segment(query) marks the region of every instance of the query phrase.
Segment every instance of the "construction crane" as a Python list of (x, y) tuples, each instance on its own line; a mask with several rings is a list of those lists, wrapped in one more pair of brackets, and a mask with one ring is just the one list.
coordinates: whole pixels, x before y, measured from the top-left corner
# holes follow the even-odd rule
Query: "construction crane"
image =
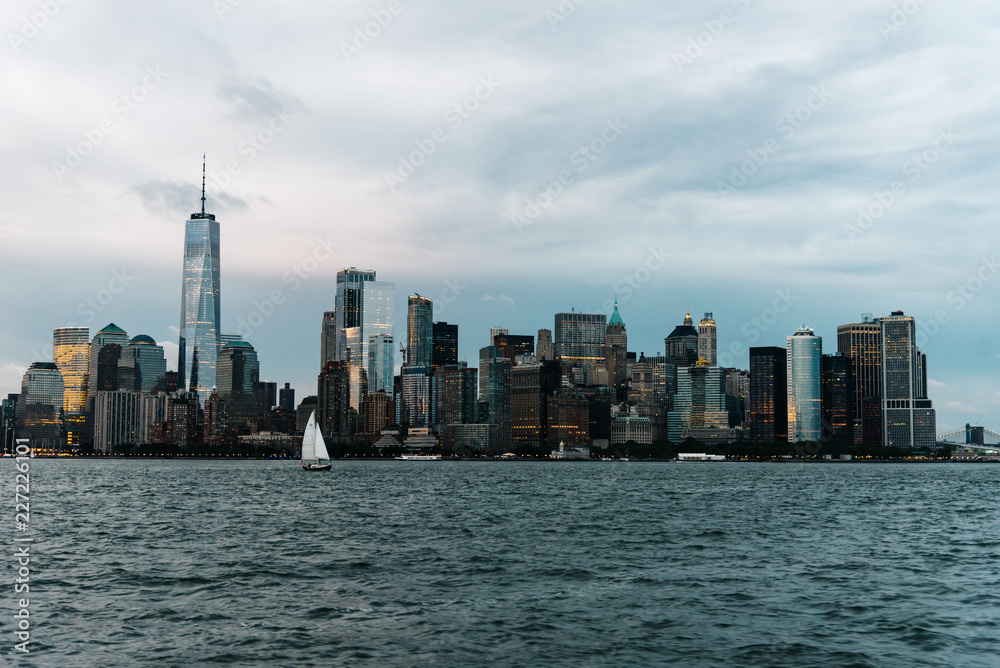
[(402, 355), (402, 361), (403, 365), (406, 365), (407, 351), (407, 349), (402, 345), (404, 344), (400, 343), (400, 352)]

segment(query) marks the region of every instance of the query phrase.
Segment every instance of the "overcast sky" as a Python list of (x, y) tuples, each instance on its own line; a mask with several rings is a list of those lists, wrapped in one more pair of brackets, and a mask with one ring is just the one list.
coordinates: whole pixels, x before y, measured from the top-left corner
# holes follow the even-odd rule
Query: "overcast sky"
[(922, 323), (940, 434), (971, 422), (1000, 429), (997, 189), (1000, 5), (973, 1), (793, 3), (789, 0), (488, 2), (383, 0), (275, 3), (234, 0), (112, 1), (7, 0), (2, 6), (0, 236), (0, 393), (16, 392), (27, 364), (49, 359), (52, 328), (77, 323), (96, 331), (110, 322), (165, 343), (169, 368), (175, 368), (184, 220), (199, 207), (202, 152), (208, 154), (209, 210), (221, 221), (223, 329), (244, 329), (260, 354), (262, 379), (293, 383), (299, 397), (315, 393), (321, 312), (333, 308), (336, 270), (356, 265), (398, 285), (398, 337), (405, 338), (405, 296), (417, 292), (435, 299), (435, 318), (459, 324), (460, 354), (474, 364), (492, 325), (532, 335), (564, 310), (602, 311), (617, 294), (632, 350), (655, 355), (688, 306), (695, 318), (714, 311), (723, 359), (746, 369), (749, 345), (779, 345), (803, 323), (824, 338), (824, 352), (836, 351), (836, 325), (901, 309)]

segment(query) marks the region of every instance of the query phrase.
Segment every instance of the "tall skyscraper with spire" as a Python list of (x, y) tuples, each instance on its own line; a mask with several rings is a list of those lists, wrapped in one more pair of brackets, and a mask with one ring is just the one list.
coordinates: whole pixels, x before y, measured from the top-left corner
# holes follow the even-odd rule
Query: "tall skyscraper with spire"
[(185, 242), (178, 358), (178, 386), (197, 393), (198, 401), (203, 402), (216, 384), (216, 369), (219, 352), (220, 330), (220, 228), (215, 216), (205, 212), (205, 166), (203, 161), (203, 184), (201, 202), (201, 212), (192, 214), (185, 227)]
[(618, 387), (627, 379), (627, 334), (625, 325), (619, 313), (617, 299), (614, 303), (614, 309), (606, 327), (605, 342), (605, 359), (608, 375), (608, 381), (611, 386)]

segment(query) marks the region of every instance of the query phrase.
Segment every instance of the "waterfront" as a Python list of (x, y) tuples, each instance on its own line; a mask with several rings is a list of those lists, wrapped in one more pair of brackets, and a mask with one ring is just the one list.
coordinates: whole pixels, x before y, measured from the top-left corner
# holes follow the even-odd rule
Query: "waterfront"
[[(610, 462), (336, 462), (330, 474), (304, 474), (296, 461), (78, 460), (32, 460), (32, 528), (33, 534), (32, 653), (25, 666), (203, 665), (461, 665), (540, 666), (703, 665), (836, 666), (993, 665), (1000, 650), (1000, 524), (995, 501), (1000, 469), (991, 466), (860, 464), (836, 466)], [(0, 471), (13, 483), (13, 461), (4, 459)], [(4, 615), (15, 610), (12, 593), (3, 599)]]

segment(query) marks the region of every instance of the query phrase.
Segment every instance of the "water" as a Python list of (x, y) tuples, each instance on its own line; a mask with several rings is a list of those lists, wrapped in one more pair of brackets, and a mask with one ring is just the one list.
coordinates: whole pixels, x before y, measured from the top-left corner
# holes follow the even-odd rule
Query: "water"
[[(295, 462), (32, 460), (32, 654), (15, 657), (10, 624), (15, 595), (4, 586), (0, 659), (31, 666), (334, 666), (805, 666), (1000, 666), (1000, 522), (996, 511), (1000, 467), (980, 465), (870, 465), (444, 462), (336, 462), (331, 473), (303, 473)], [(13, 461), (2, 460), (1, 471), (13, 520)], [(2, 581), (13, 582), (14, 564), (6, 558)], [(5, 520), (0, 538), (11, 546), (11, 521)]]

